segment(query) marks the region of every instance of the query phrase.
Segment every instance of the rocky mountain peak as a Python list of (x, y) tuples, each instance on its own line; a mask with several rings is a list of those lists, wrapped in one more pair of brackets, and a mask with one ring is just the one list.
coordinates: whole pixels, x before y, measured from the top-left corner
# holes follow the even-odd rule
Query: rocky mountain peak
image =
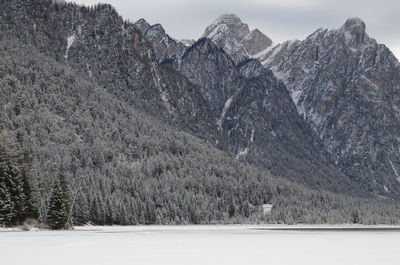
[(220, 39), (226, 37), (233, 38), (237, 41), (239, 41), (245, 37), (246, 35), (250, 33), (249, 26), (241, 21), (241, 20), (237, 15), (231, 14), (225, 14), (220, 16), (210, 25), (206, 29), (202, 36), (213, 40)]
[(219, 47), (224, 49), (237, 63), (248, 58), (252, 57), (256, 54), (264, 50), (272, 45), (272, 40), (260, 31), (257, 29), (250, 31), (248, 24), (242, 22), (238, 16), (233, 14), (225, 14), (220, 16), (210, 25), (206, 29), (202, 37), (210, 39)]
[(345, 24), (338, 30), (343, 33), (344, 33), (346, 41), (346, 44), (350, 46), (355, 47), (365, 42), (366, 32), (366, 26), (365, 22), (361, 19), (357, 17), (353, 17), (355, 18), (350, 18), (346, 20)]
[(136, 22), (134, 24), (135, 27), (139, 29), (142, 33), (146, 32), (151, 26), (145, 19), (142, 18), (140, 19)]
[(365, 23), (361, 18), (357, 17), (352, 17), (354, 18), (348, 18), (345, 23), (342, 27), (342, 29), (344, 29), (353, 33), (365, 33), (366, 28), (366, 24)]
[(214, 53), (223, 51), (222, 49), (215, 44), (212, 40), (206, 38), (202, 38), (197, 41), (191, 46), (186, 50), (183, 56), (184, 57), (188, 56), (190, 53), (195, 52), (200, 53), (198, 54), (209, 55), (214, 54)]
[(156, 24), (152, 26), (146, 31), (146, 35), (149, 37), (155, 36), (159, 36), (163, 37), (166, 34), (164, 29), (161, 24)]

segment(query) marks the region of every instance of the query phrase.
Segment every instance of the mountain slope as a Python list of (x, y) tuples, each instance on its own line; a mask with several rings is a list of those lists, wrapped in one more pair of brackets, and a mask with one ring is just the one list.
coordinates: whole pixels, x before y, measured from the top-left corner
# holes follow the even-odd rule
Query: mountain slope
[(68, 64), (71, 68), (83, 73), (125, 102), (160, 118), (164, 121), (204, 136), (214, 142), (217, 135), (210, 135), (212, 123), (209, 122), (214, 114), (209, 112), (207, 104), (191, 83), (185, 78), (169, 67), (158, 64), (155, 53), (148, 41), (134, 25), (124, 21), (110, 5), (99, 5), (91, 7), (79, 6), (75, 4), (55, 3), (50, 0), (17, 0), (15, 1), (1, 1), (0, 6), (2, 11), (0, 15), (3, 22), (0, 26), (1, 30), (17, 37), (24, 43), (37, 47), (40, 51), (61, 62)]
[[(89, 8), (78, 6), (74, 4), (56, 4), (51, 1), (41, 0), (18, 1), (2, 2), (2, 10), (12, 10), (1, 14), (3, 20), (8, 22), (2, 25), (3, 31), (16, 36), (24, 43), (37, 47), (40, 51), (80, 72), (106, 89), (120, 100), (204, 140), (244, 161), (250, 162), (277, 175), (285, 177), (311, 187), (339, 192), (364, 194), (364, 191), (357, 192), (356, 186), (343, 174), (326, 163), (318, 150), (318, 143), (312, 139), (311, 131), (298, 115), (287, 91), (272, 75), (249, 62), (250, 67), (236, 66), (231, 56), (207, 41), (199, 41), (189, 48), (168, 36), (161, 25), (150, 26), (144, 19), (134, 24), (124, 22), (110, 5), (100, 5)], [(255, 73), (249, 73), (248, 69), (254, 69)]]
[(400, 192), (400, 180), (399, 176), (400, 158), (399, 152), (400, 140), (400, 63), (386, 46), (379, 44), (367, 35), (365, 23), (360, 18), (351, 18), (341, 28), (334, 30), (319, 29), (297, 46), (287, 59), (273, 67), (274, 72), (284, 81), (287, 86), (300, 114), (322, 141), (325, 149), (330, 153), (332, 162), (355, 179), (366, 188), (385, 196), (398, 196)]
[[(206, 39), (201, 39), (185, 53), (179, 66), (180, 71), (193, 82), (198, 85), (202, 84), (203, 94), (206, 99), (210, 100), (212, 106), (216, 106), (220, 114), (218, 120), (223, 137), (228, 143), (224, 148), (241, 160), (247, 161), (268, 169), (275, 174), (287, 177), (314, 187), (330, 189), (335, 189), (334, 178), (334, 173), (328, 173), (327, 167), (317, 158), (309, 132), (298, 116), (285, 87), (277, 81), (271, 72), (265, 69), (255, 61), (246, 61), (237, 67), (226, 53), (218, 48), (210, 41)], [(338, 182), (347, 183), (339, 173), (336, 177)], [(316, 179), (321, 183), (328, 182), (321, 185), (317, 184)], [(303, 169), (301, 174), (297, 173)]]
[[(399, 116), (400, 64), (387, 47), (378, 43), (367, 35), (365, 22), (358, 18), (350, 18), (341, 28), (334, 30), (319, 29), (303, 41), (289, 41), (269, 47), (254, 56), (266, 67), (270, 68), (279, 79), (284, 82), (297, 109), (304, 122), (312, 129), (314, 139), (322, 144), (319, 149), (324, 157), (334, 166), (357, 182), (360, 188), (380, 196), (396, 197), (400, 195), (399, 155), (400, 123)], [(213, 42), (235, 57), (234, 51), (241, 48), (237, 43), (231, 47), (231, 40), (241, 36), (240, 32), (231, 30), (232, 35)]]
[[(191, 46), (185, 49), (165, 33), (160, 25), (143, 27), (146, 23), (143, 19), (136, 23), (138, 28), (144, 29), (143, 33), (152, 43), (160, 62), (170, 65), (196, 85), (215, 115), (214, 119), (219, 126), (214, 129), (222, 136), (215, 146), (232, 154), (238, 159), (248, 162), (268, 170), (274, 174), (286, 177), (298, 182), (312, 187), (348, 193), (356, 192), (356, 185), (349, 180), (346, 176), (327, 164), (321, 157), (317, 147), (318, 143), (313, 141), (312, 133), (299, 116), (287, 90), (282, 83), (277, 82), (273, 74), (256, 61), (249, 60), (237, 65), (230, 55), (212, 41), (205, 38), (201, 39)], [(168, 45), (160, 45), (160, 40), (168, 40)], [(157, 34), (154, 34), (153, 28), (157, 28)]]
[[(0, 103), (4, 111), (0, 113), (1, 129), (19, 133), (33, 158), (32, 165), (40, 180), (39, 186), (41, 194), (40, 217), (46, 219), (46, 209), (50, 186), (59, 167), (63, 168), (75, 188), (82, 174), (84, 179), (74, 212), (74, 221), (78, 224), (89, 222), (97, 224), (142, 224), (221, 223), (265, 221), (290, 223), (297, 222), (317, 223), (332, 222), (395, 223), (400, 213), (397, 206), (391, 203), (345, 197), (323, 192), (317, 192), (277, 178), (237, 161), (200, 140), (133, 108), (105, 89), (64, 65), (46, 56), (31, 46), (26, 46), (11, 36), (0, 40), (0, 78), (1, 88)], [(265, 203), (272, 203), (274, 207), (271, 215), (263, 216), (260, 206)]]

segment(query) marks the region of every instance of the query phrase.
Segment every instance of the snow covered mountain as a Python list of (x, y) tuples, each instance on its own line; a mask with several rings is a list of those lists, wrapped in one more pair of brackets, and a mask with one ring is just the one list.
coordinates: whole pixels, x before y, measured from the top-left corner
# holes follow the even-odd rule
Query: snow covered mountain
[(210, 39), (218, 46), (224, 48), (225, 51), (233, 57), (236, 62), (252, 57), (263, 51), (273, 45), (272, 40), (257, 29), (250, 31), (249, 26), (241, 21), (241, 20), (236, 14), (224, 14), (219, 17), (210, 25), (206, 29), (201, 38), (206, 38)]
[[(279, 80), (285, 83), (299, 114), (307, 125), (311, 127), (316, 137), (322, 144), (321, 149), (333, 165), (359, 183), (364, 189), (373, 191), (382, 196), (400, 195), (400, 157), (399, 153), (400, 141), (400, 121), (399, 117), (400, 101), (400, 69), (399, 62), (386, 46), (378, 43), (366, 33), (366, 25), (360, 18), (349, 18), (341, 28), (332, 30), (319, 29), (303, 41), (296, 40), (268, 46), (256, 54), (245, 53), (240, 41), (247, 32), (248, 26), (232, 15), (223, 15), (207, 28), (205, 34), (228, 53), (240, 60), (251, 57), (256, 58), (266, 67), (272, 70)], [(229, 28), (225, 25), (234, 25)]]
[[(272, 172), (309, 186), (333, 190), (345, 190), (350, 187), (354, 187), (345, 175), (331, 167), (321, 158), (317, 147), (318, 143), (314, 141), (311, 130), (306, 126), (298, 114), (287, 90), (282, 83), (278, 82), (271, 71), (267, 70), (256, 60), (247, 60), (237, 65), (229, 54), (212, 41), (204, 37), (191, 46), (187, 47), (170, 37), (160, 25), (150, 26), (142, 19), (135, 23), (136, 28), (140, 29), (153, 46), (158, 61), (164, 65), (171, 67), (184, 76), (197, 87), (214, 117), (207, 122), (211, 125), (216, 124), (211, 130), (220, 137), (214, 144), (220, 148), (230, 153), (240, 160), (252, 163)], [(199, 136), (211, 142), (209, 138)]]
[(324, 147), (331, 155), (331, 161), (348, 174), (370, 189), (380, 191), (381, 194), (400, 193), (400, 152), (400, 63), (386, 46), (378, 43), (366, 33), (366, 25), (360, 18), (349, 18), (340, 29), (331, 30), (325, 29), (319, 29), (303, 41), (295, 43), (290, 53), (283, 56), (277, 54), (264, 61), (287, 86), (299, 113), (323, 142)]

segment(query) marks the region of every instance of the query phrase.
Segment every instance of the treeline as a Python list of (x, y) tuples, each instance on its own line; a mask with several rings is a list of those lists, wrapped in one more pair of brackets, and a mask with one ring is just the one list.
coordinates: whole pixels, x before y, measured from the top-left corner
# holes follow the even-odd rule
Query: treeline
[[(38, 177), (32, 169), (32, 160), (29, 152), (23, 149), (23, 140), (21, 135), (17, 133), (16, 137), (4, 130), (0, 132), (0, 225), (7, 226), (12, 226), (21, 225), (30, 220), (35, 220), (39, 218), (39, 208), (38, 203), (40, 199), (38, 191)], [(71, 201), (72, 200), (70, 192), (69, 183), (62, 170), (55, 176), (50, 192), (49, 200), (47, 205), (46, 220), (41, 220), (48, 224), (50, 228), (56, 229), (67, 228), (72, 224), (69, 218), (69, 214), (72, 208)]]
[[(259, 222), (280, 223), (400, 223), (400, 210), (398, 204), (387, 200), (367, 200), (311, 190), (273, 176), (266, 172), (241, 162), (198, 139), (137, 110), (133, 106), (121, 101), (101, 87), (33, 49), (12, 39), (2, 39), (0, 43), (0, 102), (0, 130), (8, 132), (11, 147), (5, 146), (6, 154), (4, 172), (18, 172), (14, 174), (5, 174), (1, 182), (6, 197), (14, 198), (7, 205), (34, 202), (32, 210), (40, 221), (54, 228), (64, 228), (69, 226), (68, 211), (71, 207), (73, 193), (78, 187), (82, 176), (82, 184), (73, 210), (72, 223), (77, 224), (172, 224), (255, 223)], [(21, 187), (26, 182), (33, 191), (30, 199), (24, 195), (14, 196), (12, 184), (21, 178)], [(13, 212), (14, 216), (23, 215), (20, 219), (11, 219), (2, 222), (8, 225), (18, 224), (35, 215), (19, 210)], [(263, 215), (261, 207), (265, 203), (274, 204), (270, 215)], [(22, 152), (25, 159), (15, 158)], [(27, 190), (19, 188), (19, 195)], [(11, 165), (14, 169), (10, 171), (6, 165)], [(26, 170), (27, 182), (23, 181)]]
[(38, 217), (38, 212), (37, 183), (35, 177), (32, 173), (32, 169), (31, 158), (28, 152), (25, 152), (22, 147), (22, 140), (19, 134), (16, 138), (4, 131), (0, 132), (0, 224), (7, 225), (15, 225), (22, 224), (26, 219), (30, 218), (34, 219)]

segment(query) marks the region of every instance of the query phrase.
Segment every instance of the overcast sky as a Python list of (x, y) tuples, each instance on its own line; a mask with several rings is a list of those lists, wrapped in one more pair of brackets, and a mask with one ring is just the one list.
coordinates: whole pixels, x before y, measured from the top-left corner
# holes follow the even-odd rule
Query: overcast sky
[(339, 28), (348, 17), (360, 17), (366, 22), (368, 34), (379, 42), (387, 45), (396, 55), (400, 60), (400, 0), (394, 0), (99, 0), (67, 0), (83, 4), (90, 5), (103, 2), (113, 5), (124, 18), (133, 22), (144, 17), (150, 24), (161, 23), (168, 34), (177, 39), (197, 39), (208, 25), (220, 15), (224, 13), (234, 13), (241, 17), (242, 21), (249, 24), (251, 29), (258, 28), (277, 43), (290, 39), (303, 39), (317, 29), (321, 27), (328, 28)]

